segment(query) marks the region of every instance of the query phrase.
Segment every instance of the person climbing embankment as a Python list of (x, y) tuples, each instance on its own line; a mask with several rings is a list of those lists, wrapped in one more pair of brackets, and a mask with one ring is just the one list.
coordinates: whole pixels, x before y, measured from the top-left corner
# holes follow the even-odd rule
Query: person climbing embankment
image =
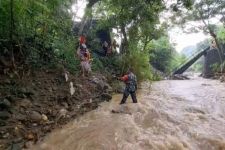
[(83, 78), (85, 75), (89, 75), (91, 72), (91, 66), (90, 61), (91, 63), (91, 58), (89, 50), (87, 48), (86, 43), (85, 45), (86, 41), (86, 40), (84, 36), (81, 36), (79, 40), (79, 46), (77, 50), (77, 54), (81, 62), (81, 66), (82, 74)]

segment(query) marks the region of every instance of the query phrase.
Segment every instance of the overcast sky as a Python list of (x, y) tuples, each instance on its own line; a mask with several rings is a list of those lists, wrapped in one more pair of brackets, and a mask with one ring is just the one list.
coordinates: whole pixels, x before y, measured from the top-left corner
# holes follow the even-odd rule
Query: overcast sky
[(209, 38), (209, 36), (204, 34), (203, 33), (203, 32), (196, 33), (192, 33), (188, 34), (184, 33), (181, 29), (175, 28), (171, 30), (170, 29), (169, 34), (171, 42), (176, 44), (175, 49), (176, 47), (176, 51), (180, 52), (182, 49), (186, 47), (191, 45), (195, 45), (200, 42), (207, 38)]

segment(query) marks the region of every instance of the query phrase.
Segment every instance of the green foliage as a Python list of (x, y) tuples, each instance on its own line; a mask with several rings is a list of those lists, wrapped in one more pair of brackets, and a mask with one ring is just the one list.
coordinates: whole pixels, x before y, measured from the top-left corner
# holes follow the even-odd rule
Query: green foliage
[(196, 62), (194, 65), (193, 63), (193, 67), (190, 68), (195, 72), (202, 72), (203, 70), (203, 61), (200, 61)]
[(140, 80), (147, 79), (151, 79), (152, 76), (151, 75), (149, 62), (149, 58), (147, 54), (143, 51), (138, 51), (134, 49), (132, 49), (130, 53), (126, 56), (124, 56), (124, 71), (128, 69), (130, 67), (132, 67), (134, 69), (134, 73), (136, 74), (138, 79)]
[[(12, 6), (13, 13), (10, 13), (11, 4), (9, 0), (0, 0), (0, 26), (1, 24), (0, 33), (0, 47), (5, 49), (9, 51), (10, 48), (8, 43), (5, 43), (5, 41), (10, 41), (14, 46), (13, 50), (15, 54), (15, 58), (18, 64), (21, 63), (32, 65), (34, 67), (39, 67), (43, 65), (49, 65), (53, 63), (57, 62), (57, 58), (61, 58), (64, 53), (70, 68), (77, 63), (73, 60), (73, 52), (75, 49), (75, 40), (73, 36), (71, 31), (73, 23), (72, 22), (72, 17), (68, 10), (72, 3), (68, 0), (63, 1), (59, 0), (44, 1), (42, 0), (17, 0), (12, 1), (13, 5)], [(9, 52), (5, 52), (1, 51), (0, 53), (1, 55), (10, 56)], [(10, 34), (12, 33), (13, 39), (10, 39)], [(14, 26), (11, 29), (11, 23)]]
[(97, 58), (102, 62), (96, 61), (93, 62), (93, 66), (94, 70), (104, 67), (106, 72), (110, 72), (122, 75), (122, 74), (126, 73), (127, 69), (130, 67), (134, 68), (136, 74), (139, 80), (152, 78), (149, 62), (149, 53), (146, 49), (148, 44), (152, 39), (156, 39), (165, 34), (166, 26), (160, 26), (159, 15), (165, 7), (163, 2), (155, 0), (154, 1), (138, 0), (133, 1), (129, 0), (118, 1), (112, 0), (101, 0), (94, 8), (92, 16), (98, 16), (99, 20), (98, 28), (102, 29), (107, 28), (116, 28), (120, 33), (123, 37), (121, 46), (121, 50), (120, 54), (106, 59), (102, 58)]
[(103, 71), (105, 67), (104, 64), (105, 63), (98, 58), (95, 58), (92, 63), (92, 70), (95, 71), (101, 71), (102, 70)]
[(216, 63), (214, 63), (214, 64), (209, 67), (211, 67), (213, 72), (220, 72), (220, 64)]
[(153, 66), (154, 67), (159, 70), (166, 73), (167, 72), (169, 72), (171, 66), (170, 66), (173, 56), (175, 53), (175, 51), (173, 47), (170, 43), (168, 38), (166, 37), (161, 37), (161, 38), (157, 40), (153, 40), (147, 45), (147, 49), (149, 52), (150, 58), (150, 62)]
[[(99, 29), (108, 29), (117, 28), (123, 37), (122, 51), (119, 55), (103, 58), (95, 56), (91, 66), (94, 71), (119, 74), (121, 75), (125, 73), (129, 67), (132, 67), (139, 80), (146, 79), (151, 79), (158, 80), (159, 76), (153, 75), (149, 62), (154, 65), (158, 69), (164, 72), (169, 72), (174, 65), (181, 61), (182, 58), (176, 54), (173, 47), (170, 43), (165, 31), (167, 27), (165, 24), (160, 25), (159, 16), (161, 12), (165, 9), (165, 4), (160, 0), (154, 0), (150, 1), (142, 0), (95, 0), (93, 1), (89, 0), (86, 10), (86, 16), (98, 18), (99, 25), (97, 29), (93, 29), (89, 32), (88, 42), (94, 50), (99, 48), (98, 41), (96, 41), (95, 31)], [(76, 71), (80, 70), (79, 65), (80, 62), (74, 54), (78, 45), (75, 44), (78, 38), (73, 36), (71, 29), (73, 28), (72, 15), (68, 12), (73, 2), (70, 0), (22, 0), (0, 0), (0, 48), (4, 50), (0, 52), (1, 55), (12, 57), (10, 44), (13, 45), (14, 56), (18, 64), (20, 63), (27, 64), (34, 67), (41, 67), (44, 65), (56, 67), (59, 62), (71, 71)], [(181, 0), (184, 7), (189, 7), (193, 4), (188, 0)], [(13, 8), (13, 14), (9, 11)], [(99, 1), (98, 5), (93, 5)]]
[(221, 43), (225, 44), (225, 28), (222, 26), (220, 26), (217, 33), (217, 36)]
[(123, 40), (124, 44), (128, 44), (122, 48), (122, 52), (127, 52), (133, 46), (129, 47), (129, 43), (137, 42), (135, 43), (141, 42), (145, 45), (151, 40), (154, 38), (158, 38), (163, 31), (163, 30), (164, 29), (159, 27), (159, 15), (160, 13), (165, 7), (162, 1), (158, 1), (154, 0), (155, 1), (137, 0), (132, 1), (130, 0), (117, 1), (113, 0), (102, 0), (102, 1), (99, 5), (94, 13), (97, 15), (101, 16), (102, 20), (102, 26), (108, 26), (106, 27), (116, 28), (120, 29), (122, 34), (123, 34), (124, 39)]
[(183, 54), (179, 54), (181, 53), (174, 52), (173, 56), (172, 57), (171, 61), (169, 65), (170, 67), (169, 66), (169, 71), (170, 73), (174, 71), (186, 62), (187, 60), (186, 56)]
[(97, 71), (101, 71), (101, 73), (104, 73), (109, 75), (113, 75), (122, 76), (122, 75), (127, 73), (128, 69), (128, 68), (132, 67), (134, 71), (135, 75), (136, 74), (139, 81), (147, 79), (152, 79), (152, 75), (150, 70), (149, 59), (148, 55), (146, 52), (142, 51), (138, 51), (135, 49), (130, 49), (130, 53), (128, 54), (116, 55), (109, 57), (100, 58), (95, 58), (92, 66), (93, 70)]

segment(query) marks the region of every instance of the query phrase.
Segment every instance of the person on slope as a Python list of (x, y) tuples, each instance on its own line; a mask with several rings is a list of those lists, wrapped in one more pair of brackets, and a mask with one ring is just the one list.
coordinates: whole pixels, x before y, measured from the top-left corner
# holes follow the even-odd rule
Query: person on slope
[(85, 44), (86, 44), (86, 38), (84, 34), (83, 34), (81, 35), (80, 35), (79, 39), (79, 43), (80, 45)]
[(90, 63), (91, 59), (90, 57), (90, 53), (87, 48), (85, 44), (82, 44), (78, 47), (77, 54), (80, 59), (81, 63), (82, 75), (84, 78), (85, 74), (89, 75), (91, 72), (91, 67)]
[(137, 87), (137, 83), (136, 76), (133, 72), (132, 68), (130, 68), (127, 73), (127, 74), (122, 77), (120, 77), (117, 79), (124, 81), (126, 85), (123, 95), (123, 97), (120, 103), (120, 104), (124, 104), (126, 101), (129, 95), (131, 95), (133, 102), (133, 103), (137, 103), (136, 93)]
[(108, 42), (104, 41), (102, 45), (103, 50), (104, 52), (104, 56), (107, 56), (107, 54), (109, 46)]

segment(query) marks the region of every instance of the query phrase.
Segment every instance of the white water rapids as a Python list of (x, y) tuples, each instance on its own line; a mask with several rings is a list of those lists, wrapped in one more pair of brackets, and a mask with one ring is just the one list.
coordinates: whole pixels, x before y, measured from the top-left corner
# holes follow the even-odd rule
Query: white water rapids
[[(111, 102), (102, 103), (98, 109), (90, 112), (68, 124), (61, 129), (57, 129), (47, 136), (44, 141), (34, 146), (32, 149), (37, 150), (152, 150), (225, 150), (225, 84), (215, 80), (209, 80), (198, 78), (197, 79), (177, 81), (176, 80), (155, 82), (150, 89), (149, 83), (144, 83), (138, 93), (138, 104), (132, 104), (130, 97), (125, 105), (121, 106), (118, 104), (123, 95), (115, 95)], [(119, 110), (123, 113), (112, 113), (111, 109)]]

